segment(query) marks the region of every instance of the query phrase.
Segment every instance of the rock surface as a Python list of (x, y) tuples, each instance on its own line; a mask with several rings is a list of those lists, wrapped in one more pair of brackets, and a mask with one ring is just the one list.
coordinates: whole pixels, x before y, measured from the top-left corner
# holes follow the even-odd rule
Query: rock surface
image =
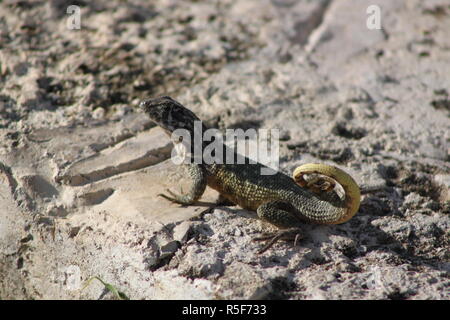
[[(118, 288), (132, 299), (449, 299), (450, 189), (450, 7), (447, 0), (420, 1), (358, 0), (255, 0), (195, 1), (155, 0), (77, 2), (81, 10), (81, 29), (68, 29), (70, 0), (0, 2), (0, 27), (0, 299), (114, 299), (100, 282), (85, 283), (96, 276)], [(360, 212), (346, 224), (332, 226), (304, 225), (306, 237), (298, 246), (281, 242), (262, 255), (256, 254), (261, 244), (251, 240), (272, 227), (258, 220), (254, 212), (214, 204), (217, 194), (209, 188), (198, 205), (185, 207), (172, 204), (156, 195), (169, 188), (176, 192), (189, 183), (182, 171), (170, 162), (171, 141), (135, 107), (141, 99), (163, 94), (173, 96), (211, 125), (220, 128), (280, 129), (280, 170), (290, 173), (298, 164), (315, 161), (337, 165), (346, 170), (362, 185), (386, 185), (384, 190), (363, 196)], [(369, 5), (378, 5), (381, 10), (381, 29), (370, 30), (366, 25)]]

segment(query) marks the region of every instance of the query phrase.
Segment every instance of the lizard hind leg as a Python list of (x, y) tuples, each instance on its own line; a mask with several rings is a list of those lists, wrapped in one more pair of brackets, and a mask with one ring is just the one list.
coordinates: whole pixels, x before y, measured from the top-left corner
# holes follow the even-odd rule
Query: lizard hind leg
[(257, 253), (263, 253), (275, 244), (279, 240), (294, 240), (294, 245), (297, 245), (298, 240), (303, 238), (302, 230), (298, 227), (295, 227), (301, 223), (295, 212), (297, 210), (288, 202), (278, 200), (265, 203), (261, 205), (257, 208), (257, 213), (260, 218), (280, 228), (278, 231), (253, 238), (254, 241), (268, 241)]
[(301, 228), (291, 228), (287, 229), (283, 229), (276, 232), (253, 238), (254, 241), (268, 241), (258, 252), (259, 254), (263, 253), (273, 246), (278, 240), (289, 240), (294, 241), (294, 246), (296, 246), (299, 240), (303, 238), (303, 234)]

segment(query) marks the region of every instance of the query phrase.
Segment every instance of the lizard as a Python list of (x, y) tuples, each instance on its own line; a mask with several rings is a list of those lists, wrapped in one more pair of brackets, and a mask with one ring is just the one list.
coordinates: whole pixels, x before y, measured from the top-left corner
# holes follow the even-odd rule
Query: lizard
[[(258, 162), (232, 163), (208, 163), (192, 160), (188, 165), (188, 171), (193, 183), (186, 194), (177, 194), (169, 190), (164, 194), (157, 195), (170, 201), (183, 205), (190, 205), (195, 203), (203, 194), (207, 186), (217, 190), (224, 199), (245, 209), (256, 212), (259, 218), (277, 227), (278, 231), (254, 238), (254, 240), (264, 240), (268, 242), (258, 251), (262, 254), (280, 239), (289, 240), (295, 240), (294, 245), (303, 237), (300, 223), (306, 222), (320, 224), (339, 224), (347, 221), (355, 215), (359, 208), (360, 200), (360, 189), (352, 177), (337, 167), (324, 164), (306, 164), (294, 169), (293, 179), (279, 171), (272, 175), (261, 175), (261, 169), (268, 167)], [(177, 101), (168, 96), (142, 100), (139, 104), (139, 108), (156, 124), (162, 128), (175, 144), (181, 143), (188, 152), (193, 150), (193, 145), (181, 136), (177, 135), (178, 130), (184, 130), (189, 133), (189, 137), (194, 137), (199, 127), (204, 132), (209, 128), (190, 110)], [(339, 183), (344, 190), (344, 196), (340, 197), (335, 191), (335, 182)], [(202, 151), (208, 144), (204, 141), (193, 141), (200, 144)], [(316, 177), (312, 179), (304, 179), (312, 174)], [(236, 157), (243, 156), (233, 151)], [(229, 148), (224, 144), (222, 148)], [(195, 126), (196, 121), (200, 126)]]

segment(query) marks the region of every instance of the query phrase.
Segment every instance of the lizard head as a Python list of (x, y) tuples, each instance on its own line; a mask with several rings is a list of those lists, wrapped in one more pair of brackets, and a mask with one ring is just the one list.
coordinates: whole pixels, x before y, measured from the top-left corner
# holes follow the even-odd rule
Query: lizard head
[(187, 130), (192, 134), (194, 131), (194, 121), (201, 121), (194, 113), (170, 97), (166, 96), (144, 100), (138, 105), (150, 118), (154, 122), (165, 130), (170, 135), (175, 129), (183, 129)]

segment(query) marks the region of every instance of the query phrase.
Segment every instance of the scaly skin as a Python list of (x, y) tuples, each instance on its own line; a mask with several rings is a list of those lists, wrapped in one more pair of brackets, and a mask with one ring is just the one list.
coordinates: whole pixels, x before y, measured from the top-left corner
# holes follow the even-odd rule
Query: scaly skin
[[(222, 164), (191, 163), (189, 172), (193, 180), (193, 184), (187, 194), (181, 195), (168, 191), (169, 195), (159, 195), (176, 203), (188, 205), (197, 201), (202, 195), (207, 185), (216, 190), (225, 198), (247, 210), (256, 211), (260, 218), (278, 227), (280, 231), (274, 234), (257, 238), (254, 240), (271, 240), (259, 252), (264, 252), (279, 239), (293, 239), (298, 240), (301, 236), (300, 224), (304, 221), (321, 224), (333, 224), (342, 223), (350, 219), (358, 211), (360, 199), (360, 192), (358, 186), (350, 176), (336, 167), (320, 164), (308, 164), (301, 166), (294, 171), (294, 180), (281, 172), (277, 172), (273, 175), (261, 175), (261, 169), (267, 167), (259, 163), (251, 164), (246, 158), (245, 164)], [(141, 102), (140, 106), (150, 118), (178, 143), (182, 143), (191, 151), (191, 147), (187, 141), (177, 140), (177, 136), (172, 135), (176, 129), (185, 129), (194, 137), (194, 121), (201, 121), (195, 114), (170, 97), (161, 97), (147, 100)], [(341, 184), (345, 192), (345, 196), (342, 200), (334, 190), (334, 180)], [(304, 179), (304, 174), (320, 174), (326, 177), (309, 181)], [(202, 142), (202, 151), (207, 143)], [(235, 158), (243, 156), (235, 153)], [(207, 129), (202, 123), (203, 132)]]

